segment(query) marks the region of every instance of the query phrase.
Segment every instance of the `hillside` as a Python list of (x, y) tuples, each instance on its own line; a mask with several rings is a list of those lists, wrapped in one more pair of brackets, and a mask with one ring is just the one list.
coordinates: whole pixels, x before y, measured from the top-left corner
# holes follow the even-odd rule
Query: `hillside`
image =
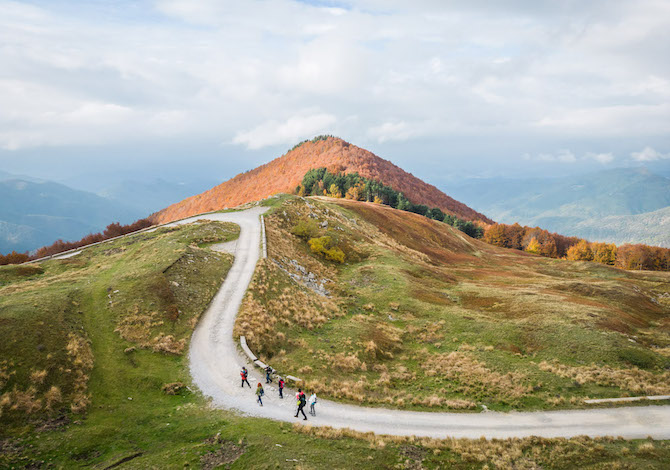
[[(199, 223), (134, 235), (90, 248), (75, 257), (27, 266), (0, 266), (0, 336), (8, 339), (0, 344), (0, 468), (314, 468), (423, 468), (550, 468), (555, 469), (600, 468), (616, 461), (627, 468), (663, 468), (670, 457), (670, 441), (587, 438), (438, 439), (379, 435), (322, 427), (298, 426), (215, 408), (198, 392), (190, 378), (187, 351), (193, 327), (230, 267), (231, 256), (212, 251), (213, 244), (236, 238), (237, 227), (215, 222)], [(664, 287), (663, 273), (628, 273), (583, 263), (561, 263), (484, 245), (438, 222), (378, 205), (321, 199), (281, 197), (264, 202), (275, 207), (268, 219), (270, 257), (283, 264), (295, 260), (317, 273), (334, 273), (331, 297), (325, 298), (296, 283), (284, 272), (270, 271), (275, 262), (259, 264), (252, 296), (264, 294), (263, 275), (272, 274), (268, 294), (287, 286), (288, 290), (256, 315), (276, 318), (264, 326), (274, 330), (281, 348), (272, 360), (284, 369), (294, 366), (297, 351), (307, 358), (299, 363), (309, 381), (325, 370), (327, 357), (346, 351), (342, 365), (331, 369), (333, 378), (342, 379), (355, 395), (401, 384), (389, 397), (412, 386), (420, 402), (434, 385), (435, 375), (423, 382), (410, 356), (430, 351), (438, 360), (445, 390), (470, 384), (472, 396), (498, 391), (510, 380), (498, 372), (510, 364), (526, 371), (538, 359), (560, 346), (565, 350), (575, 347), (580, 361), (603, 356), (627, 371), (631, 360), (640, 363), (639, 386), (648, 386), (661, 352), (646, 353), (648, 339), (664, 346), (663, 337), (647, 330), (644, 323), (660, 313), (644, 300)], [(501, 296), (510, 290), (523, 300), (538, 292), (537, 305), (559, 306), (563, 299), (543, 304), (554, 293), (541, 288), (562, 281), (568, 289), (561, 292), (578, 305), (556, 337), (547, 336), (543, 321), (566, 313), (522, 310), (514, 316), (514, 306), (492, 304), (495, 284)], [(284, 231), (310, 213), (327, 222), (347, 254), (347, 265), (328, 264), (305, 249), (307, 243)], [(621, 320), (640, 329), (638, 346), (607, 330), (598, 334), (580, 320), (597, 313), (623, 315), (607, 305), (608, 286), (625, 288), (617, 300), (633, 315)], [(590, 375), (583, 374), (573, 379), (553, 378), (545, 388), (561, 387), (556, 406), (573, 406), (568, 399), (591, 393)], [(396, 407), (469, 407), (467, 399), (425, 402), (392, 403)], [(359, 334), (376, 333), (367, 340), (366, 366), (351, 370), (352, 355), (359, 353)], [(405, 325), (404, 344), (397, 349), (392, 334)], [(462, 362), (444, 362), (444, 353), (456, 348)], [(337, 302), (335, 311), (313, 311), (313, 306)], [(526, 279), (527, 286), (511, 288), (505, 281)], [(598, 393), (619, 393), (615, 387), (601, 387)], [(622, 346), (626, 354), (612, 356), (613, 348)], [(380, 374), (380, 381), (365, 383), (372, 374)], [(497, 277), (505, 265), (511, 276)], [(591, 292), (582, 284), (595, 280)], [(604, 344), (589, 352), (596, 339)], [(395, 305), (394, 294), (405, 298)], [(277, 392), (267, 385), (266, 394)]]
[(447, 186), (450, 193), (500, 222), (536, 226), (568, 236), (576, 236), (594, 241), (621, 243), (642, 243), (670, 247), (670, 226), (653, 213), (670, 206), (670, 179), (656, 174), (645, 168), (621, 168), (578, 176), (511, 180), (499, 179), (474, 179), (463, 183)]
[(117, 221), (123, 224), (139, 219), (144, 213), (128, 206), (104, 198), (90, 192), (75, 190), (64, 185), (47, 181), (38, 182), (19, 179), (0, 180), (0, 253), (6, 253), (14, 250), (21, 252), (35, 249), (53, 243), (56, 239), (77, 240), (90, 233), (100, 231), (109, 224)]
[(467, 220), (479, 220), (492, 224), (490, 219), (448, 196), (433, 186), (406, 172), (390, 162), (381, 158), (366, 150), (350, 144), (339, 138), (329, 137), (305, 142), (278, 158), (257, 168), (237, 176), (201, 194), (188, 198), (153, 215), (153, 220), (159, 224), (204, 212), (222, 209), (265, 198), (278, 193), (292, 193), (299, 184), (307, 171), (311, 169), (325, 167), (336, 173), (358, 173), (364, 177), (380, 181), (396, 190), (403, 192), (411, 202), (439, 208), (446, 212)]
[(465, 235), (446, 224), (381, 205), (340, 199), (288, 197), (274, 213), (265, 217), (269, 259), (261, 262), (237, 319), (235, 335), (245, 335), (254, 352), (268, 363), (305, 379), (307, 388), (317, 390), (324, 397), (369, 405), (415, 409), (479, 409), (482, 405), (497, 410), (582, 407), (584, 398), (670, 393), (670, 311), (670, 273), (631, 272), (593, 263), (550, 259), (492, 246)]

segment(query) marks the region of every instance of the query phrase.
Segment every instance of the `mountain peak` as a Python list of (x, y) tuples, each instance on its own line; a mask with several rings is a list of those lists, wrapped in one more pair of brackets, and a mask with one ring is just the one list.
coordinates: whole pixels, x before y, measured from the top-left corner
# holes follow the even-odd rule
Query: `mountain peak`
[(164, 223), (204, 212), (222, 209), (262, 199), (278, 193), (292, 193), (301, 182), (304, 175), (311, 169), (326, 167), (331, 173), (357, 173), (363, 177), (381, 182), (404, 194), (411, 202), (439, 208), (446, 212), (467, 220), (480, 220), (486, 223), (493, 223), (490, 219), (448, 196), (434, 186), (428, 184), (390, 162), (381, 158), (369, 151), (352, 144), (340, 138), (329, 136), (319, 136), (299, 143), (280, 157), (247, 172), (241, 174), (205, 192), (172, 205), (152, 216), (155, 222)]

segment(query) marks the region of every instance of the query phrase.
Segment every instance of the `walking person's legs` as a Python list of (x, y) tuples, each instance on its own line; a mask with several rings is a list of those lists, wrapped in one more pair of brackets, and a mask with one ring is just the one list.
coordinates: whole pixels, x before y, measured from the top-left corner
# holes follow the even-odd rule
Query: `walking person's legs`
[(283, 399), (283, 389), (281, 388), (279, 388), (279, 397)]
[[(307, 420), (307, 418), (304, 412), (304, 407), (300, 406), (298, 409), (298, 412), (303, 414), (304, 420)], [(296, 417), (298, 417), (298, 414), (296, 414)]]
[(310, 414), (313, 416), (315, 416), (315, 404), (313, 403), (311, 404), (310, 405)]

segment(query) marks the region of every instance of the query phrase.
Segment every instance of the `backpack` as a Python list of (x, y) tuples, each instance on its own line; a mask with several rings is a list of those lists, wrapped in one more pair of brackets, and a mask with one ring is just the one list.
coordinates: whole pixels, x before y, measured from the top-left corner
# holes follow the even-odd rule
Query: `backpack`
[(305, 394), (301, 394), (299, 398), (299, 401), (300, 405), (304, 407), (306, 404)]

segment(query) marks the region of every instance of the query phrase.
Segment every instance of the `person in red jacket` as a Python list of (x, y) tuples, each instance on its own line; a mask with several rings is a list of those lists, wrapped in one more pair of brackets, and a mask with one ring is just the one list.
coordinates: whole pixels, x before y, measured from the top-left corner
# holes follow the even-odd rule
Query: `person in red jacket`
[(279, 377), (278, 386), (279, 392), (279, 396), (282, 400), (283, 398), (283, 390), (285, 383), (282, 377)]
[(242, 367), (240, 374), (242, 382), (241, 381), (241, 386), (243, 389), (245, 382), (251, 389), (251, 387), (248, 381), (248, 372), (246, 368), (247, 367)]

